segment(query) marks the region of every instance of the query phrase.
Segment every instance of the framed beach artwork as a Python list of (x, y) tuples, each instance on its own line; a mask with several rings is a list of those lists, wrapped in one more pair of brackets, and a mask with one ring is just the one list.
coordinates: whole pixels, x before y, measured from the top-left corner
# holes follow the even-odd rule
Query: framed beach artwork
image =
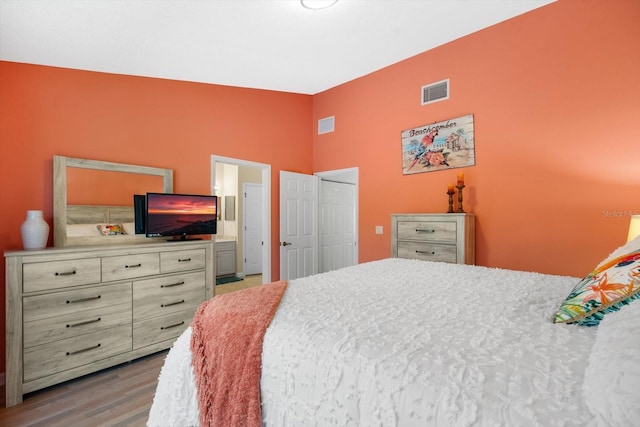
[(473, 114), (467, 115), (430, 124), (402, 131), (401, 137), (402, 147), (402, 171), (404, 175), (471, 166), (475, 165), (474, 134)]

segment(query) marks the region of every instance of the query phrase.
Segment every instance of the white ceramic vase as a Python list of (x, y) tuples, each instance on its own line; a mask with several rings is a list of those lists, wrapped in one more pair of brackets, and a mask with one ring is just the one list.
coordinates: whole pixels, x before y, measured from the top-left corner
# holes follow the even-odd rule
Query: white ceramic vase
[(47, 244), (49, 232), (49, 225), (43, 218), (43, 212), (40, 210), (28, 210), (26, 219), (21, 226), (21, 235), (24, 249), (28, 250), (45, 248)]

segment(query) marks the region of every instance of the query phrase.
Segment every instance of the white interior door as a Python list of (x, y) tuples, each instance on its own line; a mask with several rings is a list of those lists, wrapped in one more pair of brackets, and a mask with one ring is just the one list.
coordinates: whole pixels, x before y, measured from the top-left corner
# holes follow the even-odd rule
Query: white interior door
[(243, 273), (246, 275), (258, 274), (262, 273), (262, 250), (263, 246), (262, 233), (262, 185), (253, 183), (244, 183), (243, 186), (243, 250)]
[(320, 272), (326, 272), (356, 264), (356, 232), (355, 228), (356, 220), (356, 185), (352, 184), (320, 180), (320, 211), (319, 222)]
[(304, 277), (318, 272), (318, 187), (319, 178), (315, 176), (284, 171), (280, 171), (280, 279), (285, 280), (290, 280), (300, 277)]

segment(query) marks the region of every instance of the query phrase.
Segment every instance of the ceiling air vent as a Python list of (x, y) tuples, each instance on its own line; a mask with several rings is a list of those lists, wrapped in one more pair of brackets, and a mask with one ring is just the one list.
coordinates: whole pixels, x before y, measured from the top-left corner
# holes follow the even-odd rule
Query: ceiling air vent
[(335, 116), (330, 116), (332, 117), (329, 117), (318, 120), (318, 135), (327, 133), (334, 132), (335, 128)]
[(444, 100), (449, 99), (449, 78), (438, 82), (423, 86), (421, 90), (422, 90), (422, 105)]

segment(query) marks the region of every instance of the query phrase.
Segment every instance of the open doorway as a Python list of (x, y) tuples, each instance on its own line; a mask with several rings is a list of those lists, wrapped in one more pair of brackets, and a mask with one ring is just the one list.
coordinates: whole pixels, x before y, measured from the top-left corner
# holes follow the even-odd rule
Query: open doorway
[[(270, 216), (271, 212), (271, 165), (245, 160), (215, 155), (211, 155), (211, 193), (227, 197), (238, 196), (238, 189), (235, 194), (231, 194), (234, 190), (226, 191), (230, 194), (225, 194), (225, 189), (217, 183), (217, 179), (220, 175), (220, 170), (231, 166), (235, 166), (239, 168), (249, 168), (261, 174), (261, 185), (262, 191), (261, 198), (262, 248), (262, 283), (267, 283), (271, 282), (271, 220)], [(230, 220), (228, 224), (223, 224), (222, 230), (226, 226), (233, 230), (234, 225), (236, 228), (235, 233), (237, 237), (237, 222), (234, 224)], [(242, 243), (238, 246), (242, 251)], [(224, 216), (220, 220), (225, 221)], [(225, 207), (221, 210), (225, 212)], [(234, 214), (234, 218), (239, 217)], [(243, 259), (241, 254), (239, 259)], [(229, 201), (234, 200), (230, 198)], [(235, 184), (237, 186), (237, 180)]]

